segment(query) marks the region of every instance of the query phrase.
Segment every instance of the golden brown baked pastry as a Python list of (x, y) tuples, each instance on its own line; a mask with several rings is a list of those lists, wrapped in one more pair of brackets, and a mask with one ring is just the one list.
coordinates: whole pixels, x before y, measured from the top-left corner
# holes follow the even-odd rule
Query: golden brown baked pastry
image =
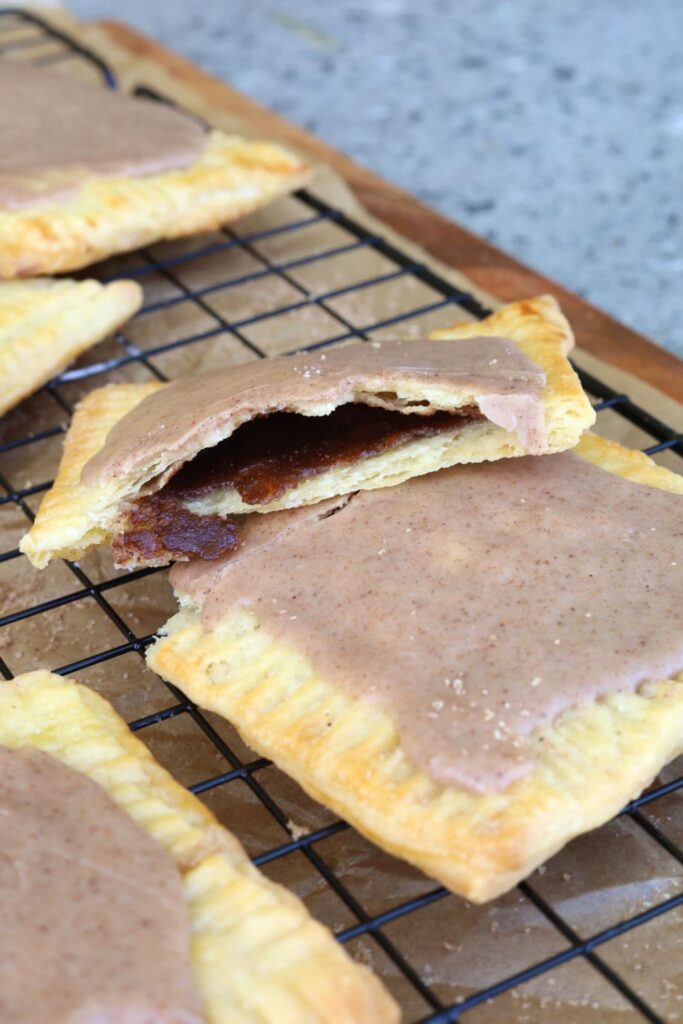
[(90, 85), (65, 75), (13, 61), (0, 68), (0, 89), (4, 99), (0, 114), (0, 278), (13, 278), (61, 272), (91, 264), (115, 253), (130, 250), (158, 241), (215, 229), (304, 184), (310, 174), (302, 161), (278, 145), (248, 140), (215, 130), (206, 133), (199, 123), (165, 104)]
[[(42, 568), (54, 556), (75, 558), (92, 545), (106, 542), (128, 528), (128, 517), (142, 495), (173, 496), (196, 521), (212, 524), (231, 514), (249, 511), (268, 512), (315, 503), (338, 494), (393, 485), (409, 478), (458, 463), (478, 462), (525, 454), (561, 451), (572, 446), (596, 417), (566, 356), (573, 342), (571, 331), (555, 300), (548, 296), (507, 306), (481, 322), (458, 325), (429, 342), (375, 343), (347, 346), (303, 356), (251, 363), (209, 378), (198, 378), (167, 384), (119, 385), (92, 392), (79, 406), (69, 432), (59, 473), (21, 547), (35, 565)], [(245, 430), (261, 431), (275, 422), (287, 441), (293, 420), (317, 432), (269, 455), (270, 439), (259, 435), (247, 444), (247, 463), (236, 470), (246, 499), (235, 482), (201, 482), (197, 493), (181, 494), (186, 473), (197, 468), (196, 455), (214, 460), (207, 472), (223, 471)], [(200, 548), (176, 548), (160, 543), (156, 546), (117, 548), (119, 565), (159, 564), (197, 552), (211, 558)], [(353, 429), (361, 440), (346, 461), (334, 462), (320, 442), (320, 432), (338, 430), (343, 442)], [(386, 419), (399, 440), (388, 447), (364, 445), (366, 426), (374, 430), (377, 417)], [(350, 412), (372, 417), (372, 422), (331, 428), (335, 418)], [(298, 476), (286, 477), (301, 450), (315, 462), (298, 465)], [(440, 425), (429, 437), (419, 433), (438, 421)], [(418, 433), (403, 437), (404, 422)]]
[(254, 142), (213, 130), (203, 155), (190, 168), (137, 178), (94, 178), (85, 183), (74, 197), (31, 210), (0, 210), (0, 278), (11, 278), (60, 273), (93, 264), (113, 254), (128, 251), (159, 241), (207, 232), (247, 214), (276, 198), (303, 186), (311, 176), (306, 166), (283, 148), (267, 142)]
[(122, 280), (103, 285), (94, 280), (68, 280), (35, 279), (27, 282), (0, 282), (0, 377), (2, 384), (0, 395), (0, 415), (36, 390), (81, 353), (101, 340), (121, 325), (138, 310), (142, 301), (142, 291), (137, 282)]
[[(249, 562), (249, 537), (232, 557), (247, 567), (235, 575), (228, 557), (223, 585), (210, 566), (178, 565), (171, 575), (183, 609), (169, 621), (147, 657), (150, 667), (202, 706), (227, 717), (250, 745), (373, 840), (475, 902), (503, 893), (573, 837), (604, 822), (647, 785), (665, 763), (683, 748), (683, 675), (676, 673), (676, 655), (658, 661), (654, 649), (644, 675), (634, 659), (650, 656), (638, 637), (638, 621), (647, 612), (661, 622), (681, 585), (676, 510), (661, 490), (683, 494), (683, 480), (641, 454), (589, 434), (578, 444), (578, 455), (609, 472), (646, 485), (648, 510), (662, 507), (666, 532), (649, 516), (622, 519), (616, 563), (641, 578), (633, 560), (636, 543), (658, 551), (659, 610), (638, 597), (638, 579), (628, 596), (634, 630), (603, 645), (627, 678), (605, 691), (596, 686), (553, 711), (555, 678), (532, 677), (529, 664), (582, 666), (600, 677), (604, 664), (592, 665), (590, 653), (603, 620), (619, 623), (625, 611), (623, 593), (604, 563), (606, 520), (576, 495), (572, 533), (552, 538), (564, 525), (560, 498), (547, 489), (512, 501), (510, 487), (490, 515), (495, 546), (490, 560), (492, 593), (508, 585), (500, 601), (479, 599), (467, 582), (481, 518), (465, 531), (448, 532), (459, 490), (458, 475), (471, 480), (498, 473), (500, 479), (541, 472), (545, 458), (486, 467), (460, 467), (395, 488), (396, 496), (425, 487), (425, 481), (453, 477), (454, 487), (444, 491), (444, 530), (433, 553), (434, 535), (428, 527), (416, 551), (430, 553), (447, 566), (441, 578), (452, 579), (449, 593), (440, 588), (433, 601), (418, 590), (415, 620), (406, 615), (417, 574), (429, 572), (428, 555), (411, 561), (409, 536), (387, 524), (387, 547), (405, 546), (405, 557), (361, 549), (362, 567), (347, 545), (330, 562), (327, 577), (319, 570), (328, 546), (321, 519), (314, 549), (300, 515), (314, 510), (280, 513), (296, 519), (281, 568), (277, 537), (260, 530)], [(403, 693), (425, 722), (429, 742), (419, 750), (424, 763), (406, 753), (409, 725), (403, 743), (393, 715), (368, 690), (385, 689), (382, 672), (385, 661), (415, 667), (416, 682)], [(423, 708), (420, 651), (430, 659), (448, 630), (485, 632), (452, 668), (447, 679), (433, 672), (434, 685), (445, 683), (439, 699)], [(480, 715), (475, 732), (455, 733), (456, 745), (476, 735), (476, 747), (445, 766), (433, 763), (433, 751), (444, 746), (437, 720), (445, 703), (464, 691), (460, 713)], [(538, 555), (527, 531), (528, 559), (514, 570), (515, 517), (534, 516), (532, 532), (550, 539)], [(502, 659), (495, 697), (489, 696), (478, 665), (494, 665), (501, 633), (519, 659)], [(367, 575), (365, 556), (377, 558), (377, 571), (397, 596), (386, 605), (386, 627), (372, 594), (378, 577)], [(536, 600), (537, 622), (516, 611), (522, 593), (549, 575), (550, 592)], [(592, 575), (603, 581), (594, 592), (607, 600), (614, 585), (613, 606), (582, 611), (583, 592), (593, 593)], [(384, 490), (363, 506), (375, 525), (391, 507)], [(341, 681), (347, 664), (368, 676), (363, 697)], [(484, 782), (460, 783), (475, 761), (483, 766)], [(611, 516), (622, 516), (622, 486), (614, 489)], [(531, 722), (530, 733), (507, 727), (513, 716)], [(300, 586), (304, 562), (313, 575), (310, 585)], [(315, 664), (300, 652), (306, 644), (320, 656)], [(307, 627), (311, 607), (325, 620)], [(390, 632), (399, 607), (400, 641)], [(437, 617), (442, 603), (449, 602), (454, 614)], [(412, 631), (428, 639), (417, 649)], [(477, 674), (476, 690), (467, 689), (469, 677)], [(348, 513), (343, 510), (328, 523), (338, 524)], [(669, 645), (680, 642), (667, 625)], [(585, 544), (594, 523), (596, 543)], [(574, 455), (550, 455), (549, 460), (574, 459)], [(491, 746), (481, 746), (481, 735), (490, 736)], [(361, 603), (357, 617), (350, 593)], [(365, 670), (361, 650), (372, 660)], [(580, 632), (569, 641), (569, 626)]]
[(311, 918), (299, 899), (270, 881), (252, 865), (238, 841), (216, 821), (206, 807), (163, 770), (106, 701), (85, 686), (39, 670), (0, 684), (0, 745), (12, 748), (29, 746), (44, 751), (98, 783), (140, 825), (163, 846), (178, 868), (187, 900), (192, 930), (191, 956), (196, 986), (202, 1000), (207, 1024), (274, 1024), (283, 1020), (312, 1024), (363, 1024), (399, 1021), (398, 1008), (367, 968), (353, 962), (325, 928)]

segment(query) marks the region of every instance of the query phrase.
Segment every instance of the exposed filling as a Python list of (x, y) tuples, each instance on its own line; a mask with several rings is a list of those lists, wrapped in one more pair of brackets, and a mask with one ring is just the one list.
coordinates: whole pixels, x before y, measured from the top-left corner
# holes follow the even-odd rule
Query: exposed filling
[(148, 565), (165, 565), (169, 559), (180, 560), (192, 557), (213, 560), (236, 546), (238, 539), (238, 524), (236, 519), (215, 514), (199, 515), (188, 510), (178, 496), (164, 490), (143, 498), (132, 505), (128, 513), (126, 529), (113, 539), (112, 546), (116, 562), (121, 565), (143, 561)]
[(372, 457), (416, 439), (451, 432), (464, 423), (483, 418), (476, 406), (466, 406), (454, 413), (438, 412), (430, 415), (408, 414), (362, 404), (343, 404), (327, 416), (311, 417), (282, 412), (256, 418), (242, 425), (225, 441), (204, 450), (183, 466), (162, 490), (135, 503), (130, 512), (126, 529), (113, 543), (118, 562), (143, 559), (147, 562), (196, 556), (211, 561), (237, 545), (237, 527), (234, 519), (193, 513), (184, 503), (224, 488), (234, 488), (246, 504), (261, 505), (277, 500), (302, 481), (332, 469)]
[(5, 1024), (94, 1024), (199, 1024), (204, 1019), (191, 975), (187, 904), (178, 870), (166, 851), (151, 837), (92, 780), (45, 753), (31, 749), (11, 750), (0, 746), (0, 1020)]
[(174, 476), (165, 490), (186, 499), (199, 496), (219, 488), (234, 487), (247, 504), (258, 505), (277, 500), (303, 480), (342, 465), (347, 465), (378, 454), (420, 437), (426, 437), (453, 430), (456, 425), (481, 417), (476, 406), (465, 407), (456, 413), (438, 412), (430, 415), (408, 414), (362, 404), (348, 403), (321, 417), (309, 417), (283, 412), (257, 418), (243, 425), (229, 438), (213, 448), (203, 450)]
[[(257, 417), (269, 417), (274, 409), (306, 411), (316, 406), (333, 408), (354, 402), (362, 403), (365, 395), (385, 398), (384, 404), (395, 409), (400, 395), (420, 395), (425, 403), (436, 387), (447, 402), (455, 403), (462, 394), (471, 394), (485, 419), (515, 434), (521, 446), (531, 454), (541, 454), (548, 446), (544, 393), (547, 375), (514, 341), (493, 335), (436, 342), (424, 339), (392, 339), (333, 346), (310, 353), (253, 360), (215, 373), (180, 379), (148, 395), (112, 426), (103, 445), (84, 465), (80, 480), (86, 487), (119, 480), (123, 476), (138, 477), (172, 451), (183, 452), (183, 461), (201, 448), (201, 437), (222, 436)], [(408, 414), (418, 402), (401, 406), (401, 415)]]
[[(439, 782), (460, 784), (484, 791), (496, 791), (533, 768), (536, 754), (529, 737), (536, 728), (548, 728), (560, 712), (619, 691), (633, 692), (645, 679), (664, 680), (683, 668), (683, 630), (673, 610), (683, 608), (683, 497), (614, 477), (570, 453), (461, 466), (415, 478), (397, 487), (360, 491), (330, 516), (328, 507), (316, 516), (318, 506), (251, 518), (238, 553), (215, 566), (177, 565), (173, 577), (174, 587), (202, 608), (203, 623), (211, 630), (234, 612), (252, 612), (264, 633), (306, 658), (315, 672), (356, 699), (378, 703), (395, 724), (402, 747), (414, 763)], [(306, 672), (295, 666), (296, 679)]]

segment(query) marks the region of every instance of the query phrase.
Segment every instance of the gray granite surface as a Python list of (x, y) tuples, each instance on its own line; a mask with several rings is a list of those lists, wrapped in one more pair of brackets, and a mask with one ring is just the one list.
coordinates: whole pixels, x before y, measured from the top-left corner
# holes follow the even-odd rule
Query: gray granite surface
[(133, 24), (339, 148), (668, 347), (683, 354), (683, 0), (395, 0), (337, 0), (226, 0), (70, 0), (69, 7), (82, 17), (115, 16)]

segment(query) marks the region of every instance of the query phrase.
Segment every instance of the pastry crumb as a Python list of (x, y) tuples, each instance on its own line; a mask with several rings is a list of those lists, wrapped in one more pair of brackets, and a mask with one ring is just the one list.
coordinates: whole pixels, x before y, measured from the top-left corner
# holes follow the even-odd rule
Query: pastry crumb
[(373, 962), (372, 953), (369, 946), (361, 942), (359, 942), (352, 951), (352, 956), (355, 961), (366, 966), (371, 966)]
[(310, 830), (306, 827), (296, 823), (289, 818), (286, 823), (286, 827), (291, 836), (294, 841), (297, 841), (309, 834)]

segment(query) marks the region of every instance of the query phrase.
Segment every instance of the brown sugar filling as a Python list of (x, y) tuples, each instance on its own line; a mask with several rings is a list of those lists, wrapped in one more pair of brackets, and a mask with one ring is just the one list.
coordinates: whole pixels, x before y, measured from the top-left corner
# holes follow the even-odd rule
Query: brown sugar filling
[(125, 530), (113, 539), (112, 546), (117, 564), (143, 561), (147, 565), (165, 565), (169, 559), (178, 560), (194, 556), (207, 560), (214, 560), (237, 545), (238, 528), (236, 519), (213, 514), (201, 516), (186, 509), (179, 498), (163, 490), (141, 499), (130, 508)]
[(213, 514), (199, 515), (189, 510), (183, 503), (218, 489), (234, 487), (247, 505), (262, 505), (278, 499), (303, 480), (340, 466), (363, 460), (416, 439), (449, 432), (468, 422), (484, 418), (476, 406), (466, 406), (453, 413), (414, 414), (349, 402), (326, 416), (308, 417), (284, 411), (253, 419), (239, 427), (228, 439), (202, 451), (179, 470), (161, 491), (137, 501), (131, 508), (125, 530), (113, 541), (118, 562), (142, 559), (147, 563), (196, 556), (210, 561), (236, 546), (238, 539), (237, 520)]
[(213, 448), (205, 449), (183, 466), (164, 490), (186, 499), (198, 497), (218, 488), (234, 487), (248, 505), (265, 504), (280, 498), (301, 481), (341, 465), (345, 465), (376, 455), (414, 439), (454, 430), (454, 425), (481, 417), (476, 406), (469, 406), (455, 413), (439, 412), (430, 415), (408, 414), (373, 406), (350, 403), (339, 407), (327, 416), (310, 417), (284, 412), (257, 418), (241, 426), (233, 435)]

